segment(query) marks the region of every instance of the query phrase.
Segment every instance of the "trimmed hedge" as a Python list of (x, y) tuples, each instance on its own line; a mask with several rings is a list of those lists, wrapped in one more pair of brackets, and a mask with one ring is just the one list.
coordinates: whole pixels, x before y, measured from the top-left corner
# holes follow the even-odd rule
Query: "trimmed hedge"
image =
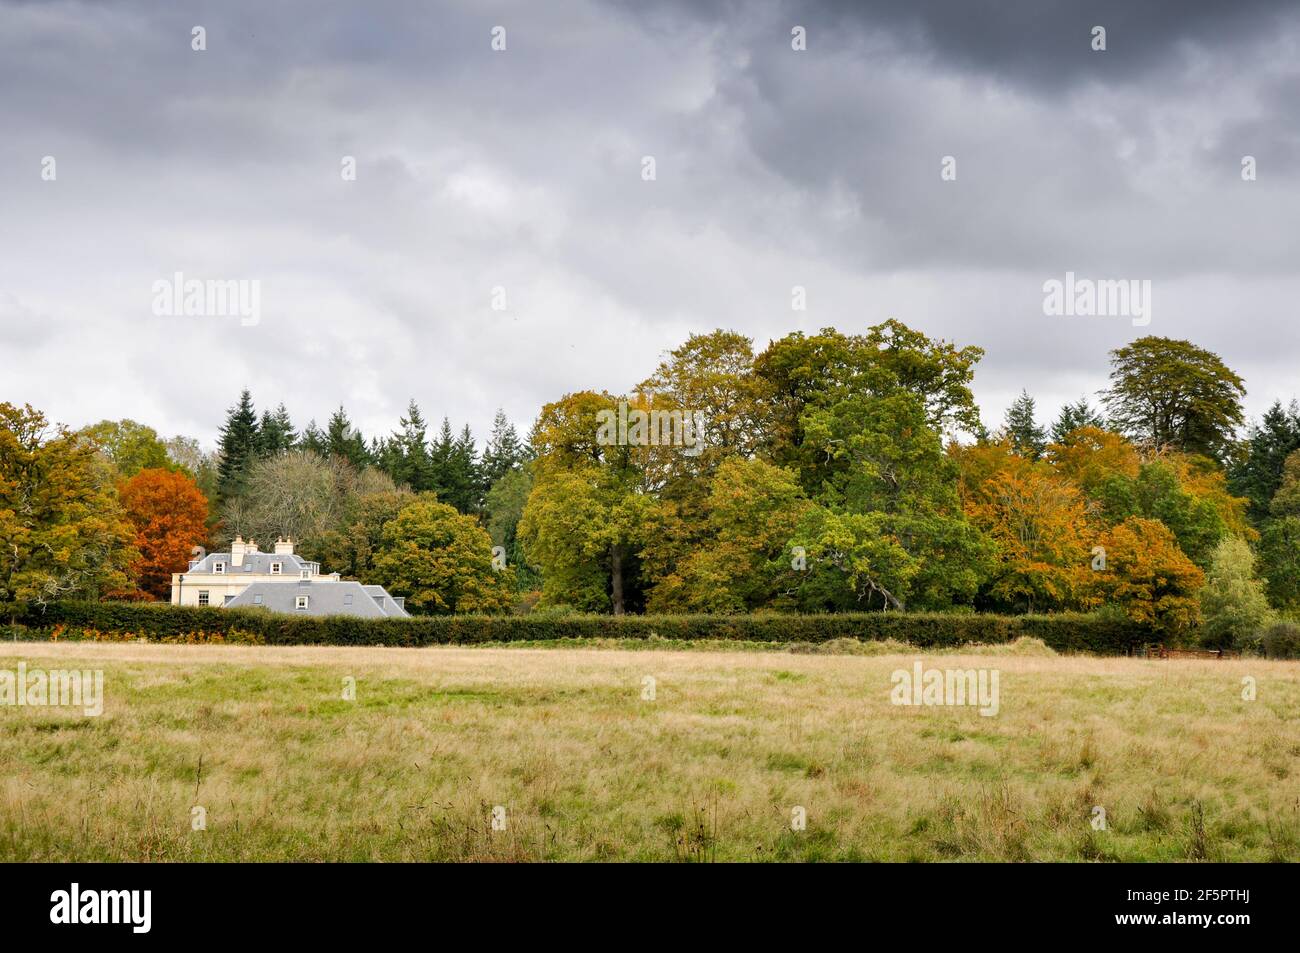
[(1084, 614), (1020, 615), (900, 613), (705, 615), (658, 616), (550, 615), (503, 616), (457, 615), (391, 619), (291, 616), (259, 610), (117, 602), (60, 602), (29, 609), (21, 622), (31, 628), (48, 628), (55, 625), (145, 636), (151, 640), (179, 638), (198, 631), (228, 635), (234, 630), (259, 636), (269, 645), (361, 645), (410, 646), (586, 638), (621, 638), (712, 639), (779, 642), (823, 642), (839, 638), (870, 640), (894, 639), (921, 647), (943, 647), (974, 643), (1006, 643), (1022, 636), (1039, 638), (1056, 651), (1126, 655), (1134, 646), (1155, 640), (1150, 631), (1133, 623)]

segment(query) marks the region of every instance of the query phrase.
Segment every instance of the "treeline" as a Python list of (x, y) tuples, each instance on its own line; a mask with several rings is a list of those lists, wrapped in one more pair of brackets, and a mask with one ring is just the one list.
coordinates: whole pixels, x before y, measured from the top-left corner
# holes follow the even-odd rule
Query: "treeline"
[[(1243, 381), (1216, 355), (1185, 341), (1146, 336), (1111, 352), (1110, 383), (1095, 404), (1085, 396), (1042, 423), (1032, 397), (1022, 392), (998, 427), (986, 428), (970, 388), (982, 349), (936, 340), (891, 319), (860, 334), (794, 332), (756, 351), (748, 338), (728, 330), (692, 336), (625, 393), (575, 391), (543, 406), (525, 442), (500, 412), (481, 452), (470, 430), (445, 421), (434, 435), (414, 400), (390, 434), (366, 439), (340, 406), (325, 422), (298, 429), (283, 405), (259, 413), (247, 391), (232, 406), (210, 456), (190, 437), (163, 439), (134, 421), (106, 421), (75, 433), (50, 427), (34, 409), (0, 405), (0, 494), (49, 502), (39, 513), (0, 499), (0, 541), (19, 540), (0, 554), (0, 601), (165, 597), (170, 572), (183, 570), (194, 546), (222, 545), (237, 533), (266, 544), (290, 534), (303, 554), (329, 570), (387, 586), (417, 612), (700, 613), (907, 611), (1029, 613), (1080, 611), (1117, 615), (1169, 638), (1195, 630), (1215, 644), (1246, 643), (1300, 612), (1300, 410), (1278, 404), (1246, 429)], [(703, 420), (700, 441), (671, 421)]]
[(445, 416), (437, 436), (429, 437), (427, 423), (413, 398), (395, 433), (367, 440), (341, 406), (331, 414), (323, 431), (313, 418), (299, 434), (283, 402), (274, 411), (264, 410), (259, 417), (249, 390), (244, 390), (219, 431), (219, 449), (211, 465), (216, 475), (209, 488), (222, 504), (243, 495), (259, 461), (271, 460), (297, 450), (320, 458), (344, 462), (358, 473), (371, 467), (415, 493), (432, 492), (462, 513), (480, 512), (489, 489), (507, 473), (522, 466), (528, 458), (528, 450), (503, 412), (498, 411), (481, 456), (468, 424), (456, 432)]

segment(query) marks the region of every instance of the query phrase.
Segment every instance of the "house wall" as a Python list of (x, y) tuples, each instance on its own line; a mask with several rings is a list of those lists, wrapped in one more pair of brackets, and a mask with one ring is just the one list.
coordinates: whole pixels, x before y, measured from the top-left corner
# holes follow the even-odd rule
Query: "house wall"
[[(171, 603), (176, 605), (199, 606), (199, 591), (207, 591), (209, 595), (209, 606), (223, 606), (227, 596), (233, 597), (238, 595), (254, 582), (271, 582), (280, 583), (297, 581), (299, 577), (296, 570), (279, 575), (250, 573), (234, 570), (224, 574), (210, 574), (178, 573), (172, 575)], [(328, 581), (328, 577), (312, 576), (313, 582)]]

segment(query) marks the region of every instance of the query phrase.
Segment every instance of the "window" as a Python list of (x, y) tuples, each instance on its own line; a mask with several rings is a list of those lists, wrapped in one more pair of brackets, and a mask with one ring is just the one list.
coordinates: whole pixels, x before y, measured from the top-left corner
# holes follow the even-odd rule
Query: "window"
[(255, 594), (253, 598), (254, 604), (259, 605), (263, 604), (263, 595), (259, 594)]
[(205, 590), (200, 590), (198, 594), (198, 604), (201, 606), (209, 606), (209, 591)]
[(353, 605), (353, 594), (345, 594), (344, 599), (344, 605), (349, 606)]
[(300, 577), (303, 579), (308, 579), (310, 576), (310, 570), (305, 569), (300, 571)]
[(282, 562), (272, 562), (270, 565), (270, 574), (275, 575), (281, 574), (282, 570)]
[(224, 596), (223, 606), (228, 606), (235, 598), (235, 596), (231, 595)]
[(308, 608), (309, 601), (309, 597), (305, 595), (299, 595), (295, 597), (295, 608), (298, 610), (304, 610)]
[(226, 563), (224, 562), (218, 561), (213, 563), (213, 570), (214, 574), (225, 574), (226, 568)]

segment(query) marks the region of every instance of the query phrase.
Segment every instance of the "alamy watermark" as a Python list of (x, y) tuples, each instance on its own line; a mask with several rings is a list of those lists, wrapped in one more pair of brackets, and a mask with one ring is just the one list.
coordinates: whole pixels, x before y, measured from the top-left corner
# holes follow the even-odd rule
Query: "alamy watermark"
[(979, 706), (979, 715), (986, 717), (996, 716), (999, 709), (999, 669), (925, 669), (918, 659), (911, 670), (897, 669), (891, 675), (892, 688), (890, 698), (892, 704), (914, 706)]
[(250, 327), (260, 324), (260, 279), (205, 280), (185, 279), (183, 272), (176, 272), (171, 279), (159, 279), (152, 284), (152, 311), (157, 316), (186, 316), (239, 317), (241, 326)]
[(704, 448), (705, 414), (701, 411), (629, 409), (626, 401), (620, 401), (616, 410), (606, 409), (598, 412), (596, 442), (602, 446), (668, 446), (681, 447), (687, 456), (698, 456)]
[(92, 924), (130, 924), (133, 933), (142, 934), (151, 932), (151, 890), (84, 890), (74, 881), (68, 890), (56, 890), (51, 895), (50, 923), (58, 925)]
[(1076, 277), (1074, 271), (1067, 271), (1064, 280), (1050, 279), (1041, 286), (1044, 294), (1043, 313), (1049, 316), (1079, 316), (1130, 317), (1134, 327), (1144, 327), (1150, 324), (1152, 307), (1152, 283), (1150, 279), (1138, 280), (1098, 280)]
[(96, 717), (103, 713), (103, 670), (56, 670), (28, 669), (26, 663), (20, 662), (15, 670), (0, 669), (0, 705), (23, 707), (64, 707), (81, 708), (85, 716)]

